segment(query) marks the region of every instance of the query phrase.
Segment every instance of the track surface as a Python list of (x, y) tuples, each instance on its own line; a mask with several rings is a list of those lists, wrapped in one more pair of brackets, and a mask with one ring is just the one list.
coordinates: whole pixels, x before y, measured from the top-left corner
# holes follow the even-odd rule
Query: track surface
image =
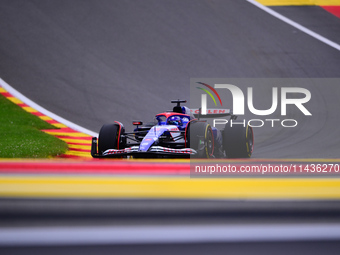
[(290, 242), (264, 242), (256, 243), (252, 242), (234, 243), (202, 243), (193, 245), (191, 244), (170, 244), (136, 245), (121, 245), (115, 246), (111, 245), (85, 246), (63, 246), (41, 247), (37, 246), (33, 247), (26, 247), (4, 248), (3, 251), (6, 254), (26, 254), (30, 255), (39, 254), (63, 254), (67, 253), (72, 254), (84, 254), (88, 255), (103, 254), (105, 255), (114, 253), (121, 254), (163, 254), (167, 255), (176, 254), (208, 254), (212, 252), (212, 248), (214, 254), (235, 254), (239, 255), (248, 254), (258, 255), (267, 254), (283, 255), (288, 253), (297, 254), (306, 254), (313, 255), (326, 253), (330, 255), (334, 255), (338, 254), (339, 246), (338, 241), (302, 241), (300, 242), (292, 241)]
[[(141, 2), (104, 0), (96, 1), (51, 1), (3, 0), (0, 6), (0, 58), (0, 77), (24, 94), (49, 110), (80, 125), (97, 132), (103, 124), (118, 120), (122, 122), (130, 129), (132, 119), (152, 120), (155, 113), (171, 108), (169, 100), (179, 98), (189, 99), (189, 79), (200, 77), (301, 78), (340, 77), (340, 52), (295, 29), (245, 1), (168, 1), (146, 0)], [(335, 158), (340, 156), (336, 128), (339, 124), (339, 87), (325, 89), (321, 86), (312, 90), (313, 117), (298, 128), (288, 131), (281, 128), (255, 130), (256, 142), (254, 157), (292, 158)], [(319, 7), (309, 8), (301, 15), (293, 10), (288, 12), (292, 18), (300, 16), (297, 21), (310, 14), (318, 17), (317, 21), (305, 19), (305, 25), (311, 25), (335, 42), (339, 42), (340, 20)], [(266, 91), (260, 87), (253, 102), (259, 102)]]
[[(118, 120), (128, 124), (133, 119), (151, 120), (156, 113), (170, 108), (170, 99), (189, 98), (188, 79), (197, 77), (274, 78), (340, 78), (340, 52), (272, 17), (245, 1), (205, 1), (187, 0), (164, 1), (150, 0), (139, 1), (87, 0), (62, 1), (2, 0), (0, 4), (0, 77), (29, 98), (51, 111), (82, 126), (98, 132), (102, 124)], [(339, 158), (338, 134), (340, 101), (340, 88), (333, 86), (311, 88), (313, 99), (309, 106), (313, 112), (313, 117), (293, 131), (280, 128), (255, 130), (256, 144), (254, 158)], [(339, 249), (339, 242), (325, 241), (312, 242), (284, 242), (228, 244), (214, 243), (203, 244), (124, 246), (24, 247), (0, 248), (1, 253), (34, 253), (69, 252), (85, 254), (111, 252), (113, 248), (120, 253), (132, 254), (137, 250), (142, 252), (203, 253), (208, 249), (225, 254), (226, 249), (231, 252), (261, 254), (268, 251), (273, 254), (286, 254), (288, 245), (298, 253), (322, 254), (327, 246), (327, 252), (336, 254)], [(236, 217), (244, 205), (248, 222), (258, 221), (263, 223), (263, 214), (272, 217), (274, 222), (287, 220), (286, 215), (292, 221), (302, 220), (304, 213), (309, 212), (309, 221), (330, 220), (338, 221), (338, 202), (326, 201), (326, 205), (312, 200), (310, 204), (302, 203), (287, 204), (280, 212), (267, 214), (259, 209), (260, 220), (253, 216), (256, 204), (243, 201), (234, 214), (226, 214), (230, 204), (225, 203), (220, 214), (224, 219), (217, 218), (217, 224), (225, 220), (241, 222), (245, 219)], [(319, 8), (311, 8), (303, 15), (296, 9), (274, 7), (279, 11), (336, 42), (340, 42), (339, 19)], [(191, 201), (138, 201), (120, 201), (123, 212), (135, 209), (156, 206), (162, 219), (158, 223), (152, 215), (146, 220), (138, 215), (136, 224), (164, 224), (172, 221), (160, 207), (173, 208), (186, 204), (189, 211), (184, 218), (175, 220), (177, 224), (189, 223), (197, 208), (202, 208), (202, 201), (197, 204)], [(46, 222), (53, 225), (59, 224), (58, 216), (65, 220), (63, 215), (53, 215), (48, 208), (35, 214), (13, 215), (11, 223), (32, 224)], [(23, 207), (25, 213), (41, 202), (44, 208), (50, 201), (17, 201), (10, 199), (1, 201), (10, 212), (18, 212), (18, 205)], [(83, 208), (87, 209), (105, 211), (106, 201), (93, 201), (88, 205), (81, 204), (75, 216), (60, 224), (69, 225)], [(218, 210), (218, 203), (206, 200), (203, 204), (213, 211), (205, 213), (191, 223), (196, 224), (205, 220), (211, 220)], [(87, 215), (83, 222), (97, 224), (102, 215)], [(253, 101), (260, 101), (266, 92), (260, 85)], [(311, 21), (304, 19), (311, 12), (318, 17), (318, 23), (310, 25)], [(269, 203), (266, 208), (284, 206), (283, 204)], [(58, 208), (58, 201), (53, 201), (50, 208)], [(132, 219), (123, 219), (119, 224), (127, 224)], [(117, 201), (108, 201), (116, 209)], [(101, 224), (114, 224), (108, 216), (108, 221)], [(317, 211), (321, 204), (324, 211)], [(80, 201), (71, 201), (73, 206)]]

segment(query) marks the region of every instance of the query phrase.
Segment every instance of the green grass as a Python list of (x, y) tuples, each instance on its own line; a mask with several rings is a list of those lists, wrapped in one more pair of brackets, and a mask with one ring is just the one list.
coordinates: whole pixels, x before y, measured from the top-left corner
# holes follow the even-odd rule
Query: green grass
[(39, 130), (48, 129), (55, 129), (57, 128), (35, 116), (25, 111), (20, 107), (8, 100), (4, 96), (0, 95), (0, 158), (45, 158), (52, 157), (63, 154), (67, 151), (67, 145), (65, 142), (45, 133)]

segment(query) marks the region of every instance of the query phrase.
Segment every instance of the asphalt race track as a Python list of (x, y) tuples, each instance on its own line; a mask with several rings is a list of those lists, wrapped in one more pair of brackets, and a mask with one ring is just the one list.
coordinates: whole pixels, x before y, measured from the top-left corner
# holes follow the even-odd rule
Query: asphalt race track
[[(1, 1), (0, 20), (1, 31), (0, 66), (0, 77), (23, 94), (49, 110), (88, 129), (98, 132), (103, 124), (118, 120), (131, 129), (131, 120), (152, 121), (154, 115), (171, 107), (170, 100), (180, 98), (189, 99), (189, 78), (336, 78), (340, 76), (339, 68), (340, 62), (339, 51), (313, 38), (264, 12), (246, 1), (164, 1), (105, 1), (8, 1)], [(255, 130), (256, 146), (254, 157), (267, 158), (337, 158), (340, 151), (336, 141), (339, 115), (339, 88), (325, 89), (321, 85), (312, 91), (311, 107), (315, 108), (312, 119), (289, 131), (279, 128)], [(319, 7), (311, 8), (311, 15), (318, 13), (318, 24), (310, 24), (311, 28), (317, 27), (319, 32), (324, 27), (325, 35), (335, 42), (340, 42), (339, 19)], [(257, 102), (266, 91), (256, 90)], [(291, 11), (290, 16), (300, 16)]]
[[(300, 122), (296, 128), (268, 127), (255, 129), (255, 159), (268, 158), (292, 159), (296, 158), (329, 159), (339, 158), (340, 91), (336, 78), (340, 78), (340, 55), (339, 51), (272, 16), (246, 1), (232, 0), (174, 0), (170, 1), (148, 0), (139, 1), (125, 0), (0, 0), (0, 78), (29, 98), (48, 110), (97, 133), (102, 125), (119, 119), (130, 130), (132, 120), (152, 121), (154, 115), (161, 111), (171, 109), (170, 99), (190, 99), (189, 86), (191, 78), (330, 78), (308, 87), (313, 97), (307, 106), (313, 115), (307, 118), (296, 109), (291, 115)], [(313, 201), (286, 201), (282, 203), (252, 200), (228, 201), (221, 206), (219, 201), (126, 200), (71, 200), (73, 207), (69, 204), (70, 200), (28, 200), (1, 199), (1, 204), (8, 206), (1, 210), (1, 226), (21, 226), (106, 225), (180, 225), (256, 224), (301, 223), (334, 224), (339, 222), (339, 200)], [(62, 253), (101, 254), (111, 253), (130, 254), (137, 252), (155, 254), (185, 253), (206, 254), (213, 247), (215, 254), (225, 254), (226, 249), (235, 254), (265, 254), (286, 254), (294, 250), (298, 254), (337, 254), (339, 248), (339, 238), (309, 238), (301, 237), (275, 240), (271, 239), (219, 242), (206, 240), (202, 243), (159, 244), (110, 245), (110, 243), (98, 245), (73, 244), (69, 246), (36, 246), (2, 247), (3, 254), (58, 254)], [(340, 44), (340, 19), (318, 7), (279, 7), (271, 8), (336, 43)], [(254, 102), (259, 102), (258, 107), (269, 108), (264, 96), (270, 94), (264, 85), (254, 86)], [(85, 209), (91, 207), (99, 210), (86, 214)], [(120, 212), (115, 211), (113, 204), (118, 206)], [(140, 213), (124, 214), (135, 210)], [(114, 219), (108, 213), (113, 213)]]

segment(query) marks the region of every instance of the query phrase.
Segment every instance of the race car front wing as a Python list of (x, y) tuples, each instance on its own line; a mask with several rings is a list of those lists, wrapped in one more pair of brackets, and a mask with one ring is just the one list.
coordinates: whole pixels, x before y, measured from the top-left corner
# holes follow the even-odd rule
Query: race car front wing
[(197, 154), (196, 150), (189, 148), (180, 148), (182, 149), (175, 148), (171, 148), (159, 146), (151, 146), (148, 151), (140, 151), (138, 146), (132, 146), (127, 148), (121, 149), (109, 149), (103, 152), (104, 153), (99, 153), (97, 147), (97, 138), (93, 137), (92, 139), (91, 154), (93, 158), (104, 158), (121, 157), (125, 156), (146, 157), (155, 157), (159, 156), (170, 157), (189, 157)]

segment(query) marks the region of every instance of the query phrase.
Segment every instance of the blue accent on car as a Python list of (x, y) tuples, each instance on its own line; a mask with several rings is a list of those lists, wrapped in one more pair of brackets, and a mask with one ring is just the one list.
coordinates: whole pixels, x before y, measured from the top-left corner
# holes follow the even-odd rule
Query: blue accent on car
[(152, 127), (147, 134), (143, 139), (139, 147), (139, 151), (143, 152), (147, 152), (149, 149), (158, 139), (165, 131), (169, 131), (168, 130), (166, 127), (157, 125)]

